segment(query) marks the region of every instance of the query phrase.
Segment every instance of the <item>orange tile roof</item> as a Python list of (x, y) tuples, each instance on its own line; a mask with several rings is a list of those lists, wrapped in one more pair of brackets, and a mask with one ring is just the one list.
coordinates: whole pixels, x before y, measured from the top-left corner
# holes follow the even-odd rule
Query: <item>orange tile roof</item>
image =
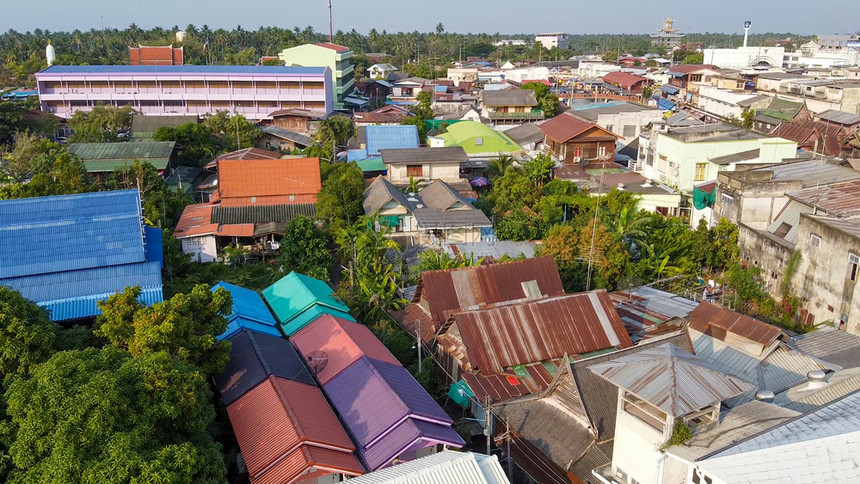
[(222, 206), (232, 206), (315, 203), (317, 193), (321, 187), (320, 171), (318, 158), (298, 158), (294, 159), (260, 160), (218, 160), (219, 194)]
[(219, 155), (214, 159), (219, 160), (249, 160), (272, 159), (281, 159), (281, 154), (275, 151), (266, 150), (258, 148), (246, 148)]
[(214, 235), (229, 237), (253, 237), (255, 230), (255, 224), (223, 224)]
[(339, 53), (348, 51), (351, 50), (347, 47), (331, 43), (326, 42), (324, 43), (318, 43), (315, 45), (333, 50), (334, 50)]
[(174, 234), (177, 238), (189, 237), (207, 235), (215, 233), (218, 229), (218, 225), (210, 223), (212, 209), (212, 205), (205, 203), (186, 206), (177, 224)]

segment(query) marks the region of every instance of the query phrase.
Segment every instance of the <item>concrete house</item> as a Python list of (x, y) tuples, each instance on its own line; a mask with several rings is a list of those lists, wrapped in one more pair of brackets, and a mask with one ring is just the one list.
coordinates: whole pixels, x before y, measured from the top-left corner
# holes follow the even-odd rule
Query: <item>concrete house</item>
[(748, 110), (755, 112), (760, 109), (764, 109), (771, 104), (772, 100), (771, 96), (732, 92), (712, 86), (700, 86), (697, 98), (697, 107), (708, 112), (724, 118), (730, 118), (741, 119), (744, 112)]
[(429, 181), (440, 180), (450, 183), (460, 183), (460, 167), (469, 160), (464, 149), (458, 146), (453, 147), (400, 149), (383, 149), (379, 151), (383, 163), (387, 168), (387, 179), (396, 186), (408, 186), (411, 178)]
[(481, 95), (482, 106), (481, 115), (498, 124), (519, 124), (524, 122), (540, 120), (544, 119), (544, 113), (539, 108), (533, 90), (515, 89), (507, 90), (483, 91)]
[(391, 74), (392, 74), (400, 70), (397, 67), (389, 63), (382, 63), (378, 64), (375, 64), (371, 66), (366, 70), (368, 78), (372, 79), (383, 80), (387, 80)]
[(278, 58), (287, 66), (318, 67), (326, 67), (330, 70), (329, 75), (330, 87), (334, 104), (334, 109), (345, 109), (346, 99), (354, 91), (354, 81), (353, 52), (347, 47), (329, 43), (319, 43), (317, 44), (307, 44), (285, 49), (278, 54)]

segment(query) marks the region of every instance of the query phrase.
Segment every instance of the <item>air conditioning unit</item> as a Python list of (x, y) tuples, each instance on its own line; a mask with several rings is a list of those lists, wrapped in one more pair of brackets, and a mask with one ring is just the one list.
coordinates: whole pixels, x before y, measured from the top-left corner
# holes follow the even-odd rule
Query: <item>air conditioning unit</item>
[(579, 163), (581, 161), (581, 157), (577, 156), (573, 158), (573, 160), (575, 163)]

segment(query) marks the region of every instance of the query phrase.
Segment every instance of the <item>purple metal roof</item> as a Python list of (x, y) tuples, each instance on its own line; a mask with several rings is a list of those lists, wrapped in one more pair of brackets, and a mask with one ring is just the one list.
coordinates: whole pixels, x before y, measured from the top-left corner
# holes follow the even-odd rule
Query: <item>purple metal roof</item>
[(413, 451), (433, 445), (442, 444), (454, 447), (461, 447), (466, 444), (452, 428), (421, 420), (408, 418), (402, 422), (376, 444), (366, 449), (360, 449), (358, 453), (364, 465), (371, 470), (376, 470), (388, 464), (393, 458), (406, 452)]
[(271, 375), (316, 386), (316, 383), (291, 343), (283, 338), (243, 329), (228, 339), (232, 344), (230, 361), (223, 372), (215, 376), (216, 386), (225, 404), (229, 405), (263, 381)]
[[(405, 368), (372, 359), (364, 356), (327, 383), (323, 388), (357, 443), (361, 454), (373, 448), (372, 456), (363, 459), (371, 470), (381, 467), (408, 448), (426, 432), (430, 440), (439, 440), (451, 446), (462, 446), (463, 442), (451, 428), (452, 420), (426, 392)], [(404, 425), (414, 427), (419, 430), (408, 431), (401, 429)], [(420, 426), (415, 422), (423, 422)]]

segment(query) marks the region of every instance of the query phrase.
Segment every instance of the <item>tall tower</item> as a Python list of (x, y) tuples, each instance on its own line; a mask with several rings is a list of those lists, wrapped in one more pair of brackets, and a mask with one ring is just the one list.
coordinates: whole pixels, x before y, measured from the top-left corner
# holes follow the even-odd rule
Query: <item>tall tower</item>
[(751, 20), (750, 22), (749, 20), (744, 22), (744, 36), (743, 47), (745, 48), (747, 47), (749, 30), (751, 26)]

